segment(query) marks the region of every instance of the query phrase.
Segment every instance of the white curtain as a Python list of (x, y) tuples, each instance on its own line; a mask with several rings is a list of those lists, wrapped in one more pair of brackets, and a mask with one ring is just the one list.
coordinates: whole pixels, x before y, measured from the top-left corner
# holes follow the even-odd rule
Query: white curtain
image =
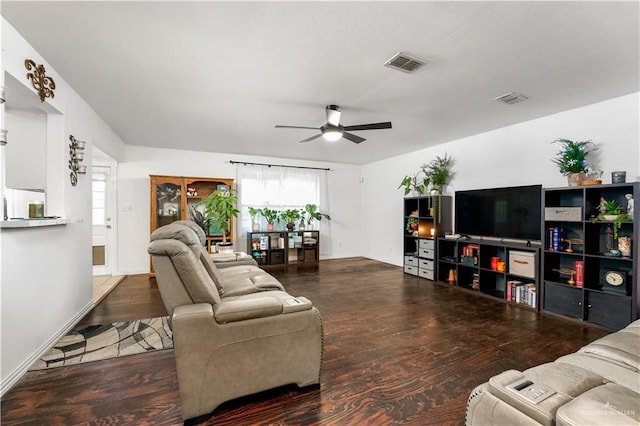
[[(327, 171), (320, 169), (310, 169), (289, 167), (256, 165), (237, 163), (236, 168), (236, 186), (238, 194), (238, 207), (240, 211), (236, 227), (236, 240), (241, 244), (236, 247), (236, 251), (245, 251), (247, 232), (251, 230), (251, 220), (248, 210), (248, 206), (260, 209), (265, 207), (281, 211), (289, 209), (303, 209), (306, 204), (316, 204), (319, 211), (330, 215), (328, 200)], [(320, 248), (321, 254), (328, 254), (328, 235), (330, 235), (330, 221), (325, 219), (314, 223), (314, 229), (319, 230), (321, 235)], [(266, 221), (260, 217), (261, 232), (266, 230)], [(276, 225), (276, 230), (284, 230), (284, 224)]]

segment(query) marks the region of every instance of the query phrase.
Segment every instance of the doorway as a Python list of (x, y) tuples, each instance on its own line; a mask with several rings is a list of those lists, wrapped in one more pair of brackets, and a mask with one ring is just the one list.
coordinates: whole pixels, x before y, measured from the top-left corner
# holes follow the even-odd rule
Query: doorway
[(117, 163), (94, 146), (93, 151), (92, 178), (92, 253), (93, 275), (93, 294), (94, 304), (99, 303), (124, 277), (113, 275), (116, 270), (116, 245), (115, 241), (116, 213), (116, 181)]

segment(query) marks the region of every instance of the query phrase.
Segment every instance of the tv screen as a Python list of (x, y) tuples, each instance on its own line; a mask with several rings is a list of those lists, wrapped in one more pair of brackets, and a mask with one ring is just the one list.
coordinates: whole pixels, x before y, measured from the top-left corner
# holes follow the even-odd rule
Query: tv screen
[(542, 186), (538, 185), (524, 186), (462, 191), (455, 191), (455, 232), (462, 235), (479, 236), (527, 240), (541, 240), (541, 208)]

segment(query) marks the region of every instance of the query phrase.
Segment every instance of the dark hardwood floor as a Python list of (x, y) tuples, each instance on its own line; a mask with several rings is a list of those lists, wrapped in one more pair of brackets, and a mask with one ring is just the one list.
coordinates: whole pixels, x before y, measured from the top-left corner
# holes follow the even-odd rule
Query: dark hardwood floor
[[(191, 420), (196, 424), (242, 425), (316, 425), (463, 424), (466, 399), (475, 386), (506, 369), (525, 369), (569, 353), (608, 333), (599, 329), (563, 319), (537, 314), (533, 311), (404, 274), (402, 268), (362, 258), (323, 261), (314, 269), (291, 268), (288, 272), (272, 271), (292, 294), (307, 296), (321, 312), (324, 326), (324, 349), (321, 385), (302, 390), (294, 386), (283, 387), (225, 403), (208, 416)], [(1, 421), (3, 425), (148, 424), (170, 425), (182, 423), (173, 351), (157, 351), (151, 353), (27, 373), (1, 400)], [(154, 281), (145, 275), (129, 276), (98, 306), (81, 321), (85, 324), (147, 318), (166, 314)]]

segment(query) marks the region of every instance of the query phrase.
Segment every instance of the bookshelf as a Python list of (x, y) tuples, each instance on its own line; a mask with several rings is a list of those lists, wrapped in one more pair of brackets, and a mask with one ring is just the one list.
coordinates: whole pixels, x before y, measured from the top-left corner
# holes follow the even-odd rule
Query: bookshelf
[(319, 265), (320, 236), (319, 231), (310, 230), (312, 231), (301, 231), (247, 232), (247, 251), (256, 261), (262, 267), (286, 267), (293, 264), (300, 265)]
[[(630, 183), (544, 189), (544, 214), (543, 297), (541, 311), (589, 322), (614, 330), (623, 328), (638, 317), (638, 305), (640, 297), (638, 293), (638, 223), (640, 216), (636, 207), (630, 220), (622, 222), (618, 231), (619, 237), (631, 237), (631, 252), (626, 256), (621, 253), (611, 254), (610, 250), (618, 248), (618, 241), (613, 238), (614, 221), (598, 219), (599, 209), (602, 199), (617, 201), (626, 212), (628, 193), (636, 200), (640, 197), (638, 181)], [(608, 284), (606, 277), (612, 273), (622, 280), (617, 285)]]
[(539, 280), (540, 248), (525, 243), (505, 242), (498, 239), (468, 239), (438, 238), (438, 281), (448, 282), (449, 284), (533, 309), (537, 309), (539, 298), (538, 294)]
[(452, 201), (450, 196), (437, 196), (407, 197), (403, 200), (404, 217), (403, 221), (404, 255), (403, 267), (405, 273), (436, 281), (437, 273), (437, 250), (436, 239), (452, 231), (451, 210)]

